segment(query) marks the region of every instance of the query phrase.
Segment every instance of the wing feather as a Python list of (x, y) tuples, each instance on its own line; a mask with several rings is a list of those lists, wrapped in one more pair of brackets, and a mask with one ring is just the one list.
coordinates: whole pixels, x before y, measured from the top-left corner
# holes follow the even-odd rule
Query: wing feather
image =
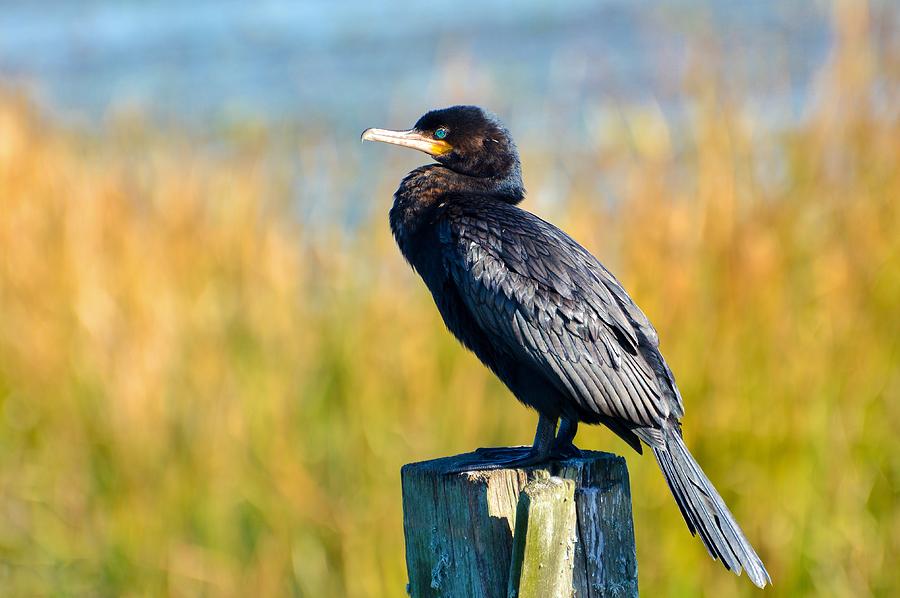
[(498, 348), (538, 369), (561, 394), (587, 412), (608, 418), (619, 418), (636, 427), (658, 427), (672, 413), (681, 415), (680, 397), (667, 367), (659, 354), (657, 332), (610, 272), (595, 258), (562, 231), (531, 214), (511, 205), (485, 201), (476, 205), (453, 201), (438, 224), (444, 267), (474, 319)]

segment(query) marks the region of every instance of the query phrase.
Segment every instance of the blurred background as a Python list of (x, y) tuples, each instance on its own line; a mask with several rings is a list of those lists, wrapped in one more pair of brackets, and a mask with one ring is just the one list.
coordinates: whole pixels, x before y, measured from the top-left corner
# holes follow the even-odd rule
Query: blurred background
[[(462, 0), (450, 3), (127, 1), (0, 0), (0, 596), (403, 596), (406, 582), (399, 482), (400, 465), (486, 446), (530, 443), (535, 418), (446, 333), (425, 287), (405, 265), (389, 234), (386, 216), (396, 184), (425, 156), (357, 141), (366, 126), (406, 128), (429, 108), (475, 102), (501, 115), (520, 145), (528, 195), (524, 207), (562, 226), (612, 268), (655, 323), (687, 403), (687, 442), (724, 496), (773, 575), (772, 596), (900, 596), (900, 143), (900, 12), (893, 2), (549, 1)], [(579, 446), (625, 454), (631, 470), (641, 592), (648, 596), (757, 596), (748, 580), (728, 574), (691, 538), (655, 464), (600, 427), (580, 430)]]

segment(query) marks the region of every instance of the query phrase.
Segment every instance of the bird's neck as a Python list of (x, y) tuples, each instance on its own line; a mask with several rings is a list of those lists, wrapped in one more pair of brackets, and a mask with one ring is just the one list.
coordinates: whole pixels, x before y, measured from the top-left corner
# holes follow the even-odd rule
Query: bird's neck
[(505, 203), (516, 204), (523, 200), (525, 193), (520, 169), (517, 163), (505, 172), (496, 176), (480, 177), (465, 175), (438, 164), (430, 164), (417, 168), (409, 173), (402, 181), (395, 195), (395, 206), (398, 201), (405, 203), (410, 202), (426, 204), (444, 194), (466, 193), (487, 195)]
[(525, 193), (518, 164), (503, 175), (492, 177), (473, 177), (456, 172), (438, 164), (431, 164), (413, 170), (404, 178), (394, 196), (394, 203), (390, 213), (390, 220), (392, 231), (401, 249), (407, 256), (422, 227), (433, 221), (435, 212), (455, 194), (474, 194), (483, 195), (505, 203), (516, 204), (524, 198)]

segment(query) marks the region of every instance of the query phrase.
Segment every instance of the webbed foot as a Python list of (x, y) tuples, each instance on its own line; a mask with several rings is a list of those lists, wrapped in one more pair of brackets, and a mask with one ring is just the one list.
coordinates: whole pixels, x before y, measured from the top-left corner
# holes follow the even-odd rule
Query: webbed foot
[(525, 468), (546, 463), (549, 459), (549, 455), (536, 451), (531, 447), (509, 447), (511, 448), (479, 449), (476, 453), (480, 456), (485, 453), (489, 454), (488, 458), (464, 461), (447, 470), (448, 473), (460, 473), (472, 471)]

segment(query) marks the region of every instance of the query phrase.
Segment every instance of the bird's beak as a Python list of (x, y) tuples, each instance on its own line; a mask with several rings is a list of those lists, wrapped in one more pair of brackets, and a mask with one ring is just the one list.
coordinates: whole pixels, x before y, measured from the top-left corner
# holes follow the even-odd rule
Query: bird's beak
[(433, 138), (414, 129), (403, 131), (397, 131), (374, 128), (369, 128), (362, 133), (361, 141), (378, 141), (416, 149), (432, 156), (439, 156), (448, 153), (453, 149), (451, 145), (445, 141)]

